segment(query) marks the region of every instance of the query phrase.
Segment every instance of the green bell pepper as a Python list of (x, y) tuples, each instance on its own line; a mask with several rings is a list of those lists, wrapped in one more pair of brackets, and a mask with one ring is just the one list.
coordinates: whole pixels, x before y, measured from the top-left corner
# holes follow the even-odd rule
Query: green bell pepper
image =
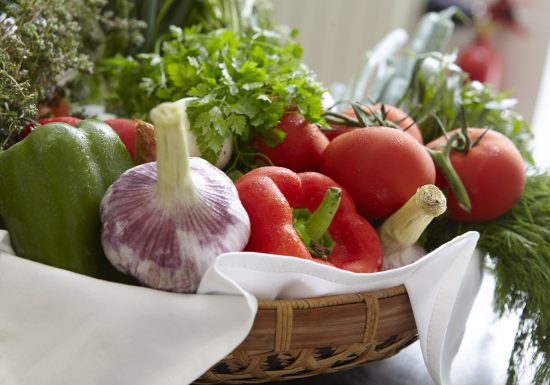
[(74, 127), (64, 123), (51, 123), (38, 127), (25, 139), (4, 151), (0, 151), (0, 217), (9, 233), (15, 251), (21, 257), (79, 273), (102, 278), (113, 276), (112, 268), (105, 256), (101, 244), (101, 224), (99, 212), (100, 202), (107, 188), (126, 170), (134, 165), (128, 152), (116, 133), (106, 124), (93, 120), (83, 120)]

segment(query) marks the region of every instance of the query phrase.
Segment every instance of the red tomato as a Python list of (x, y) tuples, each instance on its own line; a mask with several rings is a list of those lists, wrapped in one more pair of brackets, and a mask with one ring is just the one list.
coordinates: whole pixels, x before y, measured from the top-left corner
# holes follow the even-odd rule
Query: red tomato
[[(414, 137), (419, 143), (423, 144), (423, 140), (420, 129), (409, 115), (400, 109), (394, 106), (384, 104), (384, 108), (386, 113), (386, 120), (394, 123), (400, 128)], [(343, 125), (334, 124), (330, 126), (336, 130), (334, 131), (324, 131), (325, 135), (331, 140), (344, 133), (358, 128), (355, 127), (350, 127)], [(379, 111), (381, 108), (381, 104), (375, 104), (364, 108), (365, 111), (369, 112), (369, 110)], [(342, 112), (342, 113), (351, 117), (355, 117), (355, 113), (351, 107)]]
[(260, 139), (257, 144), (259, 152), (269, 157), (272, 162), (277, 166), (288, 168), (295, 172), (314, 171), (318, 171), (322, 154), (329, 142), (327, 138), (316, 125), (308, 123), (301, 114), (289, 112), (283, 115), (279, 123), (276, 127), (284, 131), (286, 135), (282, 142), (273, 147), (266, 145), (264, 141)]
[(369, 220), (381, 220), (387, 218), (403, 205), (422, 185), (435, 183), (436, 172), (432, 159), (423, 146), (410, 135), (396, 129), (385, 127), (369, 127), (369, 128), (353, 130), (337, 137), (327, 147), (323, 155), (321, 163), (321, 173), (330, 177), (345, 188), (353, 197), (359, 212)]
[(75, 125), (81, 121), (81, 119), (75, 117), (69, 116), (54, 116), (56, 117), (43, 118), (38, 120), (39, 125), (44, 125), (48, 123), (55, 122), (61, 122), (66, 123), (72, 126), (74, 126)]
[[(487, 131), (480, 141), (470, 150), (464, 153), (452, 151), (450, 155), (451, 163), (462, 181), (471, 201), (471, 210), (470, 214), (459, 207), (456, 197), (451, 191), (448, 198), (448, 208), (450, 217), (463, 222), (482, 222), (494, 219), (511, 209), (522, 193), (525, 183), (525, 167), (522, 157), (512, 141), (502, 134), (495, 131)], [(485, 129), (475, 128), (468, 128), (468, 137), (473, 141), (485, 132)], [(440, 137), (427, 145), (431, 148), (436, 148), (446, 143), (446, 137)], [(441, 188), (446, 187), (448, 183), (439, 172), (436, 184)]]
[[(61, 122), (66, 123), (72, 126), (76, 125), (81, 120), (75, 117), (69, 116), (54, 116), (56, 117), (42, 118), (37, 121), (40, 125), (44, 125), (48, 123), (55, 122)], [(20, 134), (19, 139), (20, 140), (24, 139), (27, 136), (32, 132), (35, 126), (32, 124), (28, 124), (23, 130)]]
[(111, 119), (105, 120), (105, 123), (109, 125), (118, 135), (126, 147), (133, 160), (134, 159), (135, 151), (136, 127), (136, 123), (133, 119), (121, 118), (115, 118)]

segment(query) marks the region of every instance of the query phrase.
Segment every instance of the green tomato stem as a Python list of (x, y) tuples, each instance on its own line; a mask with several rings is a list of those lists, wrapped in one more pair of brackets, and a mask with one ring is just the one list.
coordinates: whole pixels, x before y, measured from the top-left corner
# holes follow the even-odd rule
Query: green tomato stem
[(435, 164), (443, 174), (451, 189), (454, 193), (461, 208), (467, 212), (471, 212), (471, 202), (465, 187), (453, 166), (450, 160), (450, 153), (453, 143), (458, 139), (458, 135), (455, 132), (448, 140), (443, 150), (435, 150), (427, 147), (427, 150)]

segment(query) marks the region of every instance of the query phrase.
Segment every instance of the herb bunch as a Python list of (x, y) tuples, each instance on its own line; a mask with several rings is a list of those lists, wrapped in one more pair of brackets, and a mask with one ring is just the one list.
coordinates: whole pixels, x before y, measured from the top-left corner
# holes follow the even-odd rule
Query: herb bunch
[(51, 94), (54, 87), (63, 77), (75, 72), (89, 73), (93, 66), (87, 55), (82, 52), (82, 36), (83, 32), (81, 20), (92, 20), (104, 4), (105, 0), (83, 0), (79, 1), (49, 0), (20, 0), (16, 2), (12, 1), (0, 6), (0, 148), (5, 148), (13, 143), (15, 137), (35, 114), (37, 105)]
[[(197, 137), (197, 143), (203, 157), (211, 161), (215, 160), (220, 152), (225, 139), (232, 137), (237, 145), (237, 153), (246, 153), (249, 140), (262, 135), (271, 143), (276, 143), (283, 138), (284, 133), (273, 128), (287, 108), (294, 104), (309, 122), (320, 122), (322, 113), (321, 98), (323, 90), (312, 72), (301, 63), (302, 47), (294, 40), (295, 34), (288, 35), (274, 31), (259, 29), (238, 34), (225, 28), (202, 34), (197, 28), (185, 29), (171, 27), (171, 38), (161, 43), (157, 53), (141, 54), (133, 58), (116, 57), (105, 61), (104, 71), (109, 74), (114, 91), (111, 107), (120, 113), (137, 118), (146, 119), (150, 109), (164, 101), (173, 101), (186, 97), (199, 98), (188, 107), (191, 129)], [(246, 171), (246, 165), (242, 165), (242, 171)]]

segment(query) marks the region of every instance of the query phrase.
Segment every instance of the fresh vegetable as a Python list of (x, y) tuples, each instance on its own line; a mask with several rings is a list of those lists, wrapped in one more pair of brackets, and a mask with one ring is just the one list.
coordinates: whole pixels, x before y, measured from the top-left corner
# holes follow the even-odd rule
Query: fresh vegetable
[(386, 270), (397, 268), (412, 263), (424, 255), (425, 251), (417, 242), (433, 219), (438, 216), (444, 213), (446, 209), (446, 198), (442, 191), (435, 185), (426, 185), (419, 188), (413, 196), (398, 210), (383, 222), (381, 226), (377, 230), (381, 240), (384, 257), (383, 269)]
[[(380, 270), (382, 262), (382, 250), (377, 234), (370, 224), (356, 212), (354, 203), (350, 195), (330, 178), (315, 172), (296, 173), (281, 167), (261, 167), (249, 172), (237, 180), (236, 185), (241, 200), (250, 217), (252, 232), (245, 250), (293, 256), (328, 263), (340, 268), (356, 272), (374, 272)], [(333, 188), (337, 188), (342, 193), (335, 193)], [(336, 210), (337, 198), (341, 199)]]
[(308, 123), (302, 115), (296, 112), (289, 111), (282, 116), (278, 124), (275, 128), (284, 132), (285, 136), (281, 142), (271, 146), (261, 137), (257, 142), (258, 151), (268, 157), (274, 165), (284, 167), (292, 170), (296, 172), (313, 171), (318, 171), (320, 164), (322, 154), (329, 142), (327, 138), (317, 126), (318, 125)]
[(404, 30), (398, 29), (391, 32), (371, 51), (366, 52), (359, 69), (352, 79), (344, 94), (336, 99), (347, 100), (357, 100), (365, 103), (373, 101), (395, 105), (406, 91), (415, 67), (416, 58), (435, 51), (443, 51), (451, 37), (454, 29), (452, 17), (456, 16), (466, 19), (456, 7), (450, 7), (440, 12), (429, 12), (422, 16), (414, 35), (408, 45), (403, 51), (408, 53), (397, 58), (391, 56), (407, 42), (408, 36)]
[(75, 127), (59, 122), (39, 126), (25, 139), (0, 153), (0, 178), (2, 185), (0, 192), (0, 215), (8, 231), (17, 255), (53, 266), (96, 277), (105, 277), (109, 265), (104, 256), (100, 240), (101, 224), (99, 214), (99, 206), (103, 195), (111, 183), (133, 164), (116, 133), (108, 126), (98, 121), (85, 120), (78, 123)]
[(355, 130), (339, 136), (330, 142), (323, 154), (320, 172), (330, 177), (349, 191), (355, 202), (360, 213), (370, 220), (382, 220), (388, 217), (400, 208), (416, 191), (420, 187), (427, 184), (434, 184), (436, 175), (434, 163), (422, 145), (417, 142), (412, 136), (402, 131), (387, 127), (370, 127), (366, 129)]
[[(69, 74), (90, 73), (93, 67), (89, 53), (97, 47), (86, 47), (85, 42), (91, 40), (96, 29), (89, 27), (98, 17), (105, 2), (101, 0), (86, 1), (70, 0), (5, 0), (0, 2), (0, 78), (0, 149), (5, 149), (14, 143), (25, 126), (37, 117), (37, 108), (40, 103), (47, 102), (55, 86)], [(64, 111), (56, 111), (66, 116), (67, 112), (63, 105), (65, 101), (61, 100), (61, 105), (53, 109), (63, 107)]]
[(126, 148), (133, 160), (135, 157), (135, 152), (136, 130), (137, 123), (134, 119), (121, 118), (105, 119), (105, 123), (109, 125), (119, 136)]
[[(405, 112), (394, 106), (385, 104), (375, 104), (360, 107), (365, 111), (367, 120), (367, 126), (385, 126), (400, 129), (412, 135), (419, 143), (423, 143), (422, 136), (418, 127), (414, 121)], [(332, 124), (330, 130), (324, 130), (325, 135), (331, 140), (343, 133), (350, 131), (357, 128), (365, 127), (360, 121), (357, 125), (352, 121), (347, 121), (346, 124)], [(352, 106), (341, 113), (351, 117), (356, 117), (355, 110)]]
[[(39, 125), (43, 125), (54, 122), (61, 122), (66, 123), (73, 126), (82, 120), (76, 117), (68, 116), (57, 116), (55, 117), (43, 118), (38, 120), (37, 122)], [(34, 124), (29, 123), (23, 130), (20, 135), (19, 140), (21, 140), (28, 136), (35, 128)]]
[(102, 243), (107, 257), (117, 269), (132, 275), (145, 285), (164, 290), (192, 293), (196, 290), (203, 274), (217, 256), (225, 252), (243, 250), (250, 236), (250, 223), (246, 212), (239, 200), (234, 184), (224, 173), (203, 159), (188, 156), (186, 133), (189, 123), (185, 109), (186, 103), (164, 103), (152, 109), (151, 113), (157, 140), (157, 161), (139, 165), (125, 172), (107, 191), (101, 203)]
[[(478, 248), (487, 255), (484, 261), (486, 269), (494, 271), (496, 278), (495, 305), (501, 315), (517, 311), (521, 318), (509, 367), (507, 383), (511, 385), (520, 384), (522, 367), (531, 366), (535, 375), (533, 381), (534, 385), (546, 385), (550, 378), (550, 354), (548, 340), (550, 317), (547, 290), (550, 272), (548, 257), (550, 240), (546, 231), (550, 217), (548, 209), (548, 175), (537, 172), (532, 176), (528, 176), (525, 188), (518, 201), (510, 211), (495, 219), (486, 222), (465, 224), (455, 220), (446, 215), (435, 219), (429, 226), (420, 241), (429, 251), (468, 230), (474, 230), (480, 233)], [(407, 112), (417, 123), (427, 144), (442, 135), (442, 125), (446, 130), (461, 126), (467, 121), (466, 127), (486, 127), (501, 133), (513, 142), (525, 161), (532, 165), (532, 149), (533, 132), (524, 118), (515, 109), (518, 101), (510, 98), (507, 92), (497, 93), (489, 86), (476, 81), (468, 81), (467, 75), (455, 64), (456, 55), (442, 54), (443, 49), (424, 55), (406, 55), (415, 62), (410, 81), (403, 88), (397, 106)], [(380, 102), (391, 103), (392, 99), (381, 97)]]
[(302, 47), (290, 36), (273, 31), (257, 30), (239, 34), (224, 29), (202, 34), (195, 29), (183, 30), (172, 26), (170, 36), (163, 41), (160, 52), (140, 55), (135, 58), (116, 57), (105, 62), (105, 70), (109, 75), (116, 96), (111, 107), (122, 111), (122, 115), (146, 120), (148, 111), (161, 102), (178, 100), (190, 96), (200, 98), (188, 105), (191, 132), (195, 134), (198, 147), (202, 156), (211, 162), (215, 162), (228, 138), (236, 143), (232, 167), (244, 171), (254, 166), (258, 154), (249, 152), (249, 139), (259, 136), (269, 137), (274, 145), (283, 139), (284, 133), (275, 127), (283, 114), (291, 105), (295, 105), (308, 122), (317, 123), (321, 121), (321, 97), (324, 91), (317, 82), (313, 74), (301, 61)]
[[(229, 28), (235, 33), (253, 26), (263, 28), (270, 27), (272, 22), (272, 6), (270, 1), (260, 0), (182, 0), (178, 1), (168, 0), (154, 0), (141, 3), (134, 0), (109, 0), (107, 9), (115, 13), (120, 20), (117, 25), (108, 24), (106, 42), (107, 54), (112, 54), (120, 53), (127, 56), (141, 52), (153, 52), (157, 41), (168, 33), (170, 26), (189, 27), (197, 24), (203, 32), (224, 28)], [(136, 26), (138, 31), (144, 29), (142, 37), (138, 35), (139, 40), (145, 40), (136, 47), (128, 44), (136, 40), (135, 32)], [(144, 25), (131, 25), (137, 21)]]
[(137, 124), (136, 123), (135, 155), (135, 159), (136, 164), (141, 164), (149, 162), (152, 162), (156, 160), (156, 142), (154, 126), (146, 122), (140, 120), (136, 120)]
[[(453, 189), (449, 192), (449, 214), (451, 218), (464, 222), (484, 222), (492, 220), (510, 210), (519, 198), (525, 185), (525, 164), (519, 152), (511, 140), (498, 132), (477, 128), (467, 128), (467, 134), (468, 140), (464, 140), (460, 143), (462, 148), (454, 147), (449, 154), (451, 163), (467, 192), (472, 207), (469, 211), (462, 208)], [(428, 147), (433, 149), (444, 147), (448, 141), (458, 129), (429, 143)], [(448, 186), (450, 182), (439, 172), (437, 179), (438, 186), (444, 188)]]
[[(503, 134), (513, 142), (520, 152), (524, 160), (533, 165), (531, 146), (533, 135), (531, 128), (522, 116), (514, 110), (517, 104), (517, 100), (509, 98), (506, 92), (497, 93), (489, 86), (476, 81), (468, 81), (467, 75), (455, 64), (456, 56), (434, 53), (430, 56), (418, 58), (416, 63), (414, 72), (409, 85), (399, 102), (398, 106), (409, 114), (417, 123), (427, 144), (442, 135), (441, 127), (449, 129), (463, 126), (465, 121), (469, 127), (488, 127)], [(430, 63), (431, 71), (424, 71), (420, 70), (426, 63)]]
[[(140, 156), (145, 156), (148, 161), (155, 161), (156, 146), (156, 142), (154, 139), (154, 126), (150, 125), (141, 124), (141, 131), (137, 133), (137, 125), (140, 120), (136, 120), (136, 128), (132, 129), (135, 131), (132, 142), (136, 142), (133, 147), (139, 146)], [(218, 168), (223, 169), (229, 161), (231, 157), (233, 149), (233, 143), (230, 137), (229, 137), (224, 140), (221, 151), (213, 164)], [(196, 143), (196, 136), (187, 127), (186, 130), (187, 145), (189, 153), (189, 156), (198, 157), (203, 157)], [(174, 103), (178, 103), (184, 106), (192, 99), (182, 99)], [(136, 141), (141, 140), (139, 144)], [(143, 163), (143, 158), (140, 163)]]

